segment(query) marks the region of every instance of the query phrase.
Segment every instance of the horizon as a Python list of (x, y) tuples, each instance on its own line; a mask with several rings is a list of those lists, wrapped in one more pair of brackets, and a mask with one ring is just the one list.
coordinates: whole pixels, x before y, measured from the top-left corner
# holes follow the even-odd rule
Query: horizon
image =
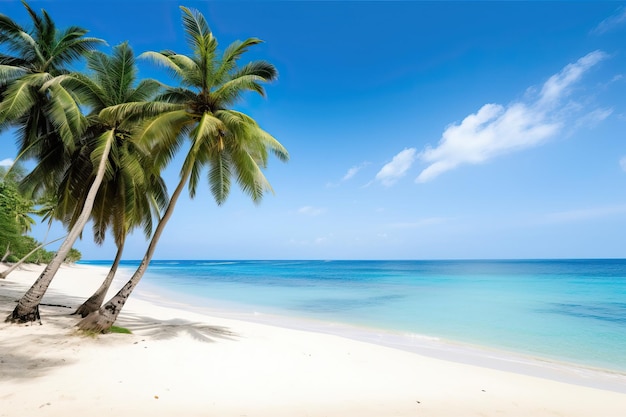
[[(177, 259), (173, 258), (167, 259), (153, 259), (149, 262), (157, 261), (158, 262), (254, 262), (515, 262), (524, 261), (533, 262), (537, 261), (541, 262), (546, 261), (626, 261), (626, 258), (490, 258), (458, 258), (410, 259), (394, 259), (390, 258), (386, 259), (287, 259), (253, 259), (243, 258), (239, 259), (235, 258), (225, 259), (182, 259), (184, 258)], [(113, 262), (113, 259), (81, 259), (75, 263), (88, 262), (104, 262), (106, 263)], [(141, 258), (135, 259), (123, 259), (120, 263), (130, 263), (141, 262)]]
[[(184, 194), (155, 252), (155, 260), (505, 260), (626, 259), (626, 103), (626, 2), (279, 2), (187, 2), (179, 3), (202, 11), (222, 48), (236, 40), (255, 36), (265, 41), (241, 60), (266, 59), (279, 69), (278, 81), (266, 87), (267, 98), (248, 97), (236, 108), (247, 113), (287, 148), (292, 158), (286, 165), (272, 157), (265, 173), (274, 189), (257, 207), (235, 188), (222, 208), (215, 205), (204, 180), (193, 202)], [(144, 2), (108, 2), (88, 5), (91, 13), (81, 13), (83, 2), (30, 1), (33, 9), (46, 9), (60, 28), (78, 24), (109, 43), (104, 52), (127, 39), (137, 55), (145, 51), (169, 49), (187, 53), (178, 2), (152, 2), (147, 10)], [(101, 248), (94, 244), (89, 223), (76, 246), (87, 260), (106, 260), (114, 258), (115, 246), (109, 235)], [(25, 27), (31, 24), (20, 1), (2, 1), (2, 12)], [(148, 244), (139, 231), (129, 237), (124, 259), (141, 259)], [(7, 165), (17, 156), (11, 131), (0, 134), (0, 165)], [(168, 80), (164, 71), (139, 59), (140, 76)], [(178, 177), (181, 151), (163, 175), (171, 192)], [(31, 235), (41, 241), (47, 225), (38, 224)], [(56, 224), (49, 236), (58, 237), (65, 232)], [(117, 13), (123, 3), (126, 13)]]

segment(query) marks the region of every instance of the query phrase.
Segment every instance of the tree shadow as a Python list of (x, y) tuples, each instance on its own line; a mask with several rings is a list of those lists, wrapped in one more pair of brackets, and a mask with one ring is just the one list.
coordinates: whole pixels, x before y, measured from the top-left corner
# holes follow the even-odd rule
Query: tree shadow
[(187, 336), (199, 342), (212, 343), (220, 341), (236, 341), (240, 336), (226, 327), (211, 325), (205, 322), (194, 322), (178, 318), (163, 320), (122, 311), (115, 325), (126, 327), (134, 334), (127, 338), (119, 334), (102, 335), (92, 338), (87, 338), (75, 328), (81, 317), (71, 315), (84, 300), (80, 297), (68, 296), (50, 289), (40, 304), (42, 323), (14, 324), (4, 322), (24, 292), (24, 287), (19, 283), (0, 280), (0, 381), (23, 380), (42, 377), (60, 367), (76, 364), (78, 360), (74, 352), (86, 344), (108, 345), (137, 343), (138, 338), (145, 337), (155, 341), (172, 339), (182, 336)]
[(56, 358), (28, 355), (3, 351), (0, 355), (0, 368), (3, 370), (0, 373), (0, 381), (18, 379), (29, 379), (41, 377), (45, 375), (51, 370), (55, 368), (72, 364), (77, 361), (70, 358)]
[(164, 340), (176, 338), (183, 334), (187, 334), (195, 340), (210, 343), (216, 342), (218, 339), (236, 341), (239, 335), (229, 330), (227, 327), (210, 325), (206, 323), (198, 322), (193, 322), (181, 319), (159, 320), (148, 317), (130, 314), (127, 314), (117, 319), (116, 324), (127, 328), (136, 334), (148, 336), (155, 340)]

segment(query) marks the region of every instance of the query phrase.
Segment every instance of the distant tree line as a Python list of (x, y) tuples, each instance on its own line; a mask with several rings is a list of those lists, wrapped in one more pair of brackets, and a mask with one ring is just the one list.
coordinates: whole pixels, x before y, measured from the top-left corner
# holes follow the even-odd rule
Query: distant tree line
[[(0, 167), (0, 261), (10, 263), (16, 263), (21, 261), (29, 263), (49, 263), (55, 253), (45, 249), (43, 245), (47, 242), (41, 243), (28, 234), (36, 221), (30, 216), (44, 214), (36, 209), (40, 204), (19, 191), (19, 182), (23, 171), (18, 165), (11, 171), (4, 167)], [(81, 252), (73, 247), (64, 262), (73, 263), (79, 261), (82, 256)]]

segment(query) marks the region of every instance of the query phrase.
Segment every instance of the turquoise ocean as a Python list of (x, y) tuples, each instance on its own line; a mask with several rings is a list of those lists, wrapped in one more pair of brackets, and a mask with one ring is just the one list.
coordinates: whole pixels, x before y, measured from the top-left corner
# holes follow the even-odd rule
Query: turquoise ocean
[[(313, 320), (434, 338), (495, 349), (545, 359), (626, 373), (626, 259), (594, 259), (590, 260), (499, 260), (417, 261), (153, 261), (140, 287), (164, 292), (170, 297), (191, 306)], [(139, 261), (122, 261), (121, 269), (131, 275)], [(89, 261), (82, 264), (109, 266), (107, 261)]]

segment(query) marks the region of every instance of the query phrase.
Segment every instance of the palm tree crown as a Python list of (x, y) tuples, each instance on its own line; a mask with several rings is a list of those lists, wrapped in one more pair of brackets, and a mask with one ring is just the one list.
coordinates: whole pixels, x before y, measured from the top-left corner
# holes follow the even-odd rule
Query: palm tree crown
[[(195, 196), (201, 172), (207, 166), (209, 171), (208, 178), (211, 191), (217, 203), (222, 204), (230, 194), (231, 177), (235, 177), (242, 190), (256, 202), (260, 201), (264, 192), (272, 189), (260, 169), (266, 167), (269, 149), (282, 161), (288, 160), (288, 152), (276, 139), (260, 128), (252, 118), (231, 108), (250, 90), (264, 96), (265, 92), (262, 84), (276, 79), (277, 71), (273, 65), (264, 61), (254, 61), (239, 67), (238, 60), (250, 47), (259, 44), (261, 40), (254, 38), (232, 43), (219, 55), (217, 42), (203, 16), (198, 11), (182, 7), (183, 23), (192, 52), (191, 57), (174, 51), (148, 52), (141, 55), (167, 68), (180, 82), (181, 87), (171, 87), (156, 100), (164, 101), (145, 110), (155, 115), (151, 122), (145, 125), (141, 137), (150, 142), (159, 164), (164, 165), (168, 163), (187, 137), (191, 140), (191, 146), (181, 170), (181, 177), (189, 178), (189, 191), (191, 196)], [(134, 111), (133, 105), (117, 107), (116, 112)]]
[(78, 107), (73, 104), (74, 99), (71, 92), (67, 91), (58, 84), (47, 84), (55, 77), (70, 73), (68, 66), (105, 41), (99, 39), (85, 36), (88, 31), (74, 25), (60, 31), (44, 9), (39, 15), (24, 1), (22, 2), (32, 21), (33, 26), (31, 30), (24, 28), (5, 15), (0, 14), (0, 45), (4, 46), (6, 53), (0, 53), (0, 131), (12, 126), (18, 126), (17, 134), (19, 158), (33, 158), (39, 163), (35, 171), (42, 170), (41, 174), (35, 172), (36, 176), (46, 178), (45, 185), (54, 187), (59, 174), (66, 167), (67, 155), (74, 150), (74, 137), (84, 129), (85, 122)]
[(89, 107), (88, 126), (73, 156), (73, 162), (61, 182), (59, 204), (67, 222), (72, 227), (80, 213), (74, 207), (82, 207), (88, 189), (96, 174), (93, 168), (101, 158), (106, 142), (111, 141), (112, 145), (108, 157), (103, 180), (97, 195), (92, 212), (95, 239), (99, 244), (104, 240), (105, 232), (111, 227), (118, 246), (129, 230), (142, 224), (147, 237), (152, 233), (152, 215), (165, 206), (167, 202), (166, 189), (149, 149), (133, 140), (134, 134), (143, 115), (139, 113), (129, 113), (119, 118), (106, 109), (124, 103), (144, 103), (153, 98), (160, 89), (160, 82), (148, 79), (138, 82), (134, 54), (126, 42), (114, 47), (112, 57), (100, 52), (92, 52), (87, 60), (90, 75), (74, 74), (63, 77), (56, 77), (58, 81), (74, 92), (83, 104)]

